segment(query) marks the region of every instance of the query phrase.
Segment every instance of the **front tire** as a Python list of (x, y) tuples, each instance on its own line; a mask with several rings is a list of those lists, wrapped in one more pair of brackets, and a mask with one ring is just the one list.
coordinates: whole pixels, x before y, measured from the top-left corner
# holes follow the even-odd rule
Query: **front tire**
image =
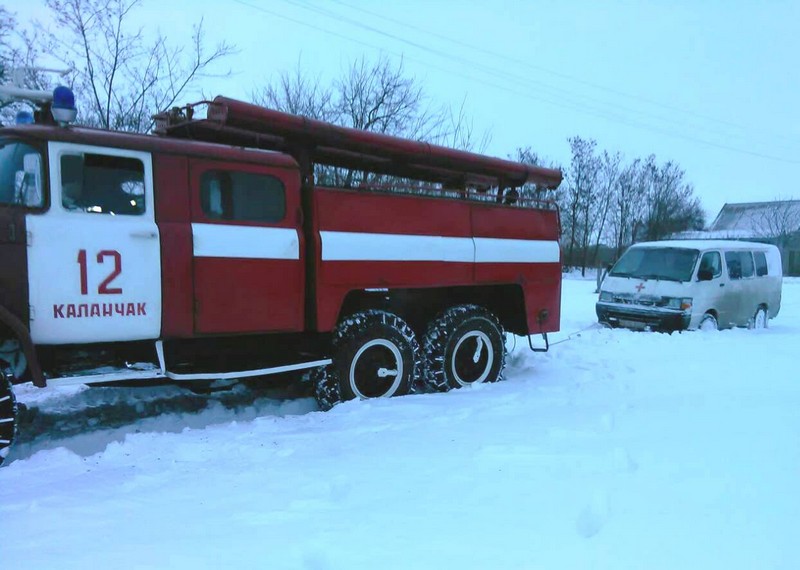
[(433, 389), (443, 391), (486, 382), (495, 382), (502, 379), (505, 363), (505, 335), (502, 327), (496, 317), (486, 309), (475, 305), (462, 305), (448, 309), (437, 319), (430, 324), (423, 342), (424, 364), (424, 381)]
[[(384, 311), (370, 310), (347, 317), (335, 330), (333, 340), (334, 353), (332, 366), (326, 373), (327, 379), (323, 384), (329, 402), (334, 399), (347, 400), (399, 396), (409, 392), (418, 374), (420, 357), (419, 345), (412, 329), (399, 316)], [(332, 381), (338, 388), (338, 394), (330, 388)]]
[(715, 331), (719, 330), (718, 322), (715, 316), (710, 313), (704, 315), (699, 324), (698, 329), (705, 332), (710, 331)]
[(318, 405), (322, 411), (328, 411), (342, 400), (338, 378), (331, 367), (327, 366), (315, 369), (309, 374), (309, 380), (313, 383), (314, 389), (314, 394)]
[(17, 430), (17, 420), (18, 410), (15, 398), (11, 386), (10, 375), (0, 367), (0, 466), (9, 453), (16, 436)]

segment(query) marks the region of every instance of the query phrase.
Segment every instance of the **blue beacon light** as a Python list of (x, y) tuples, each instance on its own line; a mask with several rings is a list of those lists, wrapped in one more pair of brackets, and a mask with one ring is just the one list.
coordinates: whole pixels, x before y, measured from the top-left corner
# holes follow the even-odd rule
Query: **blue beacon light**
[(63, 124), (67, 124), (75, 121), (77, 113), (75, 102), (74, 93), (67, 87), (63, 86), (59, 86), (54, 89), (51, 110), (54, 120), (59, 123)]
[(34, 116), (28, 111), (18, 111), (15, 118), (15, 124), (20, 125), (26, 125), (34, 123)]

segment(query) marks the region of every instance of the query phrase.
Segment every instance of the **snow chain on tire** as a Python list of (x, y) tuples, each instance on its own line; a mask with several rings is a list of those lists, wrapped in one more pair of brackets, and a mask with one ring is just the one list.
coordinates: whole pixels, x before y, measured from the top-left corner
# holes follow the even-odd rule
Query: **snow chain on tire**
[[(460, 305), (446, 310), (442, 315), (430, 324), (423, 340), (424, 367), (423, 372), (423, 380), (432, 390), (445, 391), (476, 383), (502, 381), (505, 364), (505, 333), (498, 319), (489, 311), (477, 305)], [(472, 363), (469, 362), (469, 350), (473, 351)], [(459, 372), (459, 367), (464, 365), (469, 369)], [(461, 379), (460, 373), (466, 377)]]
[(18, 410), (11, 384), (11, 374), (6, 370), (4, 362), (0, 361), (0, 466), (8, 455), (8, 454), (17, 434), (17, 424)]
[(389, 386), (390, 396), (407, 394), (412, 391), (422, 368), (420, 348), (413, 331), (407, 323), (396, 315), (385, 311), (369, 310), (346, 317), (333, 332), (332, 342), (333, 350), (333, 364), (316, 372), (313, 378), (317, 400), (322, 409), (329, 409), (338, 402), (359, 397), (358, 382), (355, 378), (357, 366), (363, 363), (362, 359), (368, 351), (382, 352), (395, 360), (399, 357), (399, 364), (394, 369), (388, 364), (375, 370), (374, 373), (379, 380), (392, 377), (392, 373), (401, 375)]
[(310, 379), (314, 386), (316, 400), (321, 410), (327, 411), (341, 401), (338, 379), (335, 374), (332, 374), (332, 368), (328, 366), (319, 368), (313, 370), (310, 375)]

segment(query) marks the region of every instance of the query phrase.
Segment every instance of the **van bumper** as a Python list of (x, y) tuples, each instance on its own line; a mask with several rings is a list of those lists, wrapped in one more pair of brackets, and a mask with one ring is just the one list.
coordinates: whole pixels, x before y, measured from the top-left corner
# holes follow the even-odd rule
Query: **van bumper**
[(685, 311), (651, 307), (645, 307), (626, 304), (603, 302), (596, 302), (596, 311), (598, 321), (613, 327), (627, 328), (635, 330), (649, 330), (670, 332), (689, 329), (691, 314)]

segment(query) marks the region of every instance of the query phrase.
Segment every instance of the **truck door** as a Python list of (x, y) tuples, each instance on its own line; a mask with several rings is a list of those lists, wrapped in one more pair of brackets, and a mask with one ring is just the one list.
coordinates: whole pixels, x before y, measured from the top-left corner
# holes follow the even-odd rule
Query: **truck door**
[(190, 162), (195, 313), (195, 331), (201, 333), (293, 332), (302, 330), (304, 322), (304, 273), (298, 171), (267, 166), (196, 159)]
[(160, 336), (161, 316), (161, 280), (159, 234), (154, 218), (153, 183), (150, 153), (84, 145), (50, 142), (49, 147), (51, 206), (44, 214), (28, 216), (29, 297), (31, 308), (31, 331), (34, 342), (49, 344), (155, 339)]
[(0, 140), (0, 305), (24, 322), (28, 322), (28, 293), (26, 237), (26, 214), (38, 212), (46, 205), (43, 184), (43, 174), (42, 153), (36, 148), (22, 142), (10, 140)]

